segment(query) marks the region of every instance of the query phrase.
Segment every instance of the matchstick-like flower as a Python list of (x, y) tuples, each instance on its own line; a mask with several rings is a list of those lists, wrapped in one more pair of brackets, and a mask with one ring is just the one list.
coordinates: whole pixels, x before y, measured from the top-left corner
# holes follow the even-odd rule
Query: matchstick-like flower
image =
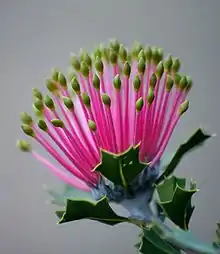
[(163, 53), (161, 48), (148, 46), (144, 47), (138, 43), (129, 51), (115, 39), (105, 48), (102, 44), (91, 55), (81, 50), (79, 57), (71, 55), (71, 69), (67, 79), (62, 72), (53, 69), (51, 78), (46, 81), (46, 85), (51, 95), (44, 95), (37, 89), (33, 89), (34, 101), (34, 108), (38, 121), (34, 121), (28, 113), (21, 113), (22, 128), (23, 132), (34, 139), (38, 143), (58, 162), (59, 166), (55, 165), (32, 149), (29, 143), (23, 140), (18, 141), (18, 146), (24, 151), (30, 152), (35, 158), (41, 162), (66, 183), (84, 191), (90, 191), (97, 188), (104, 179), (101, 173), (94, 169), (102, 162), (101, 150), (117, 156), (125, 153), (132, 147), (139, 147), (139, 162), (145, 164), (147, 168), (155, 169), (159, 163), (174, 129), (183, 113), (188, 109), (189, 103), (186, 98), (192, 86), (191, 77), (179, 74), (180, 60), (169, 55), (163, 60)]

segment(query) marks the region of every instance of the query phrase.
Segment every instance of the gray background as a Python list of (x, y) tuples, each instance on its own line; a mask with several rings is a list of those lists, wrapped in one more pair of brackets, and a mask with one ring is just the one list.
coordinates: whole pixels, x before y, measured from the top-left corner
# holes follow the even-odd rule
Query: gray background
[[(180, 57), (183, 63), (183, 71), (191, 75), (194, 81), (194, 87), (190, 95), (191, 107), (178, 126), (170, 143), (169, 150), (175, 149), (180, 142), (185, 140), (200, 124), (213, 133), (220, 134), (219, 107), (220, 86), (219, 82), (220, 8), (220, 0), (166, 0), (136, 0), (88, 1), (32, 0), (0, 0), (0, 76), (1, 86), (0, 93), (1, 131), (0, 135), (1, 147), (0, 159), (1, 163), (0, 178), (0, 254), (30, 254), (51, 253), (55, 254), (118, 253), (135, 253), (132, 245), (136, 242), (138, 230), (134, 226), (128, 225), (120, 225), (113, 228), (96, 223), (85, 221), (57, 227), (54, 213), (54, 207), (45, 204), (48, 197), (41, 188), (42, 184), (47, 183), (53, 186), (57, 180), (42, 166), (29, 156), (16, 151), (15, 144), (16, 139), (22, 137), (19, 126), (19, 112), (23, 110), (30, 110), (32, 101), (31, 88), (36, 86), (43, 88), (45, 77), (49, 75), (51, 67), (57, 67), (64, 71), (67, 67), (69, 54), (72, 51), (78, 52), (80, 47), (91, 50), (96, 43), (104, 42), (109, 38), (116, 37), (129, 45), (135, 40), (161, 46), (168, 52)], [(194, 199), (197, 205), (193, 217), (191, 228), (201, 239), (210, 240), (214, 237), (215, 222), (220, 218), (220, 189), (219, 185), (220, 175), (219, 136), (209, 141), (202, 149), (191, 154), (187, 157), (178, 169), (178, 173), (184, 176), (188, 175), (197, 180), (198, 185), (201, 190)]]

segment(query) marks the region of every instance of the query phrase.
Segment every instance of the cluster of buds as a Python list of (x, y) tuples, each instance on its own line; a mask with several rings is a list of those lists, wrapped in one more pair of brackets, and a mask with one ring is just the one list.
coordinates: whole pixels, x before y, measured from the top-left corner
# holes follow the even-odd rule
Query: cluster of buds
[(21, 113), (22, 129), (24, 133), (32, 138), (37, 142), (60, 164), (60, 168), (52, 163), (32, 149), (29, 143), (21, 139), (17, 144), (22, 151), (30, 152), (35, 158), (44, 164), (54, 173), (66, 183), (84, 191), (90, 191), (97, 186), (103, 175), (94, 170), (102, 161), (101, 154), (103, 150), (115, 155), (123, 154), (131, 148), (139, 145), (139, 163), (148, 163), (152, 169), (159, 163), (174, 129), (180, 118), (187, 110), (189, 106), (187, 96), (192, 86), (191, 77), (179, 74), (180, 60), (169, 55), (163, 60), (163, 52), (161, 48), (150, 46), (144, 46), (136, 42), (130, 51), (116, 40), (111, 40), (108, 46), (100, 45), (91, 55), (81, 49), (79, 56), (71, 55), (71, 67), (67, 77), (60, 71), (53, 69), (50, 78), (45, 82), (50, 95), (43, 95), (37, 88), (33, 89), (34, 102), (33, 106), (36, 117), (36, 121), (26, 112)]

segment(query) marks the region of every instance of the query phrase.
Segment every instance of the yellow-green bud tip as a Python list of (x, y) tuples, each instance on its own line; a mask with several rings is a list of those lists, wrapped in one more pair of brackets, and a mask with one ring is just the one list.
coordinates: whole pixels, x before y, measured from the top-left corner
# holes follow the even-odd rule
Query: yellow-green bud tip
[(172, 56), (170, 55), (168, 55), (164, 62), (164, 68), (166, 72), (170, 72), (172, 65), (173, 61), (172, 63)]
[(43, 99), (43, 95), (42, 94), (37, 88), (33, 88), (32, 91), (34, 98), (38, 98), (36, 99), (41, 100)]
[(65, 106), (70, 110), (72, 110), (74, 107), (74, 105), (71, 99), (72, 98), (67, 97), (63, 97), (63, 101)]
[(96, 131), (97, 127), (96, 128), (96, 123), (94, 121), (90, 120), (88, 120), (88, 125), (90, 129), (90, 130), (95, 131)]
[(156, 75), (158, 79), (161, 79), (162, 76), (164, 71), (164, 66), (162, 61), (161, 60), (157, 66), (156, 71)]
[(75, 93), (79, 94), (80, 92), (80, 86), (78, 80), (74, 77), (71, 81), (71, 86)]
[(186, 100), (180, 105), (179, 110), (179, 114), (182, 115), (183, 114), (188, 110), (189, 106), (189, 102), (190, 101)]
[(58, 81), (58, 79), (59, 73), (57, 69), (53, 68), (51, 72), (51, 76), (52, 80), (57, 81)]
[(172, 87), (173, 87), (173, 83), (174, 83), (172, 78), (170, 78), (172, 77), (168, 75), (167, 77), (166, 84), (166, 88), (168, 92), (171, 91)]
[(111, 106), (111, 101), (110, 97), (106, 94), (102, 94), (102, 100), (104, 104), (105, 105), (109, 107)]
[(86, 107), (90, 107), (91, 105), (91, 101), (89, 96), (84, 92), (82, 94), (82, 100), (84, 104)]
[(139, 61), (138, 62), (138, 71), (140, 74), (144, 74), (145, 70), (145, 61), (143, 57), (140, 57)]
[(42, 100), (38, 100), (34, 102), (34, 105), (35, 109), (36, 109), (41, 112), (43, 111), (44, 107), (43, 101)]
[(50, 96), (46, 95), (44, 100), (46, 107), (47, 107), (52, 110), (56, 109), (55, 108), (55, 105), (53, 100)]
[(44, 120), (40, 119), (38, 122), (38, 126), (41, 130), (46, 131), (47, 131), (48, 128), (46, 122)]
[(24, 124), (23, 125), (22, 123), (21, 128), (26, 135), (33, 137), (35, 137), (35, 133), (32, 128), (28, 125)]
[(89, 68), (86, 63), (87, 62), (82, 62), (81, 65), (81, 69), (80, 69), (83, 76), (87, 78), (89, 75)]
[(147, 101), (150, 106), (153, 102), (154, 100), (155, 95), (154, 97), (154, 92), (152, 88), (149, 88), (147, 97)]
[(71, 65), (73, 66), (76, 71), (80, 71), (81, 67), (81, 66), (80, 62), (74, 54), (71, 54), (70, 61), (71, 61)]
[(144, 49), (145, 56), (148, 63), (150, 63), (152, 58), (152, 50), (150, 46), (149, 45), (145, 47), (147, 48)]
[(157, 78), (155, 73), (153, 73), (150, 78), (150, 86), (153, 90), (155, 87), (157, 82)]
[(174, 73), (178, 72), (180, 68), (181, 64), (179, 58), (173, 58), (172, 65), (172, 67), (171, 68)]
[(31, 146), (27, 141), (23, 140), (19, 140), (16, 142), (16, 146), (23, 152), (30, 152), (31, 150)]
[(29, 114), (25, 112), (21, 112), (20, 116), (21, 122), (25, 124), (30, 125), (33, 123), (33, 119), (32, 118)]
[(100, 58), (96, 57), (95, 63), (95, 67), (96, 69), (99, 73), (103, 73), (103, 68), (104, 68), (102, 60)]
[(58, 119), (52, 119), (51, 122), (55, 127), (63, 128), (64, 126), (64, 124), (62, 120)]
[(121, 82), (119, 74), (117, 74), (114, 78), (113, 82), (115, 89), (120, 90), (121, 86)]
[(93, 78), (93, 85), (98, 91), (100, 88), (100, 81), (99, 77), (95, 74)]
[(136, 92), (138, 92), (140, 88), (141, 84), (141, 81), (138, 75), (137, 74), (134, 78), (133, 85)]
[(67, 86), (67, 82), (65, 77), (63, 73), (59, 72), (58, 77), (58, 82), (59, 82), (61, 86), (65, 88)]
[(142, 96), (141, 98), (139, 98), (136, 102), (136, 110), (139, 112), (142, 110), (144, 103)]
[(116, 52), (112, 49), (110, 49), (109, 54), (109, 58), (111, 63), (114, 65), (117, 63), (117, 59), (118, 57)]
[(47, 89), (52, 93), (58, 90), (57, 85), (55, 81), (51, 79), (47, 79), (46, 82)]
[(125, 62), (123, 72), (126, 77), (130, 77), (131, 69), (131, 67), (129, 63), (127, 62)]
[(119, 50), (119, 57), (122, 63), (126, 63), (125, 62), (127, 59), (127, 51), (124, 46), (125, 45), (121, 44)]

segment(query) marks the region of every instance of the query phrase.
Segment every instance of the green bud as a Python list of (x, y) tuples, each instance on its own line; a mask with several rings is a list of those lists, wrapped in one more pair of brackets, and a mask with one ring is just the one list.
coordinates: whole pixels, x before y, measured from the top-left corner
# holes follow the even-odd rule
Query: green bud
[(51, 72), (51, 76), (52, 80), (57, 81), (58, 81), (58, 77), (59, 71), (58, 73), (57, 69), (53, 68)]
[(33, 130), (30, 126), (30, 125), (23, 124), (22, 123), (21, 128), (26, 135), (33, 137), (35, 137), (35, 134)]
[(81, 72), (83, 76), (87, 78), (89, 75), (89, 69), (86, 63), (84, 62), (82, 62), (81, 65)]
[(105, 105), (109, 107), (111, 106), (111, 101), (110, 97), (106, 94), (104, 94), (106, 93), (102, 94), (102, 100), (104, 104)]
[(52, 93), (58, 90), (57, 86), (55, 81), (51, 79), (47, 79), (46, 82), (47, 89)]
[(96, 60), (97, 56), (100, 60), (102, 56), (102, 54), (101, 50), (97, 47), (98, 48), (95, 48), (93, 55)]
[(134, 56), (137, 60), (138, 56), (138, 55), (143, 48), (141, 44), (140, 43), (136, 41), (136, 43), (135, 41), (132, 48), (132, 52), (133, 58)]
[(89, 96), (84, 92), (82, 94), (82, 100), (86, 107), (90, 107), (91, 105), (91, 101)]
[(27, 141), (23, 140), (18, 140), (16, 144), (17, 147), (23, 152), (30, 152), (31, 150), (31, 146)]
[(103, 69), (104, 69), (103, 63), (101, 59), (97, 57), (95, 61), (95, 69), (98, 71), (96, 72), (103, 73)]
[(27, 114), (29, 113), (24, 112), (23, 111), (20, 115), (21, 122), (27, 125), (31, 125), (33, 122), (33, 120), (31, 116), (29, 115)]
[(162, 79), (161, 78), (163, 75), (164, 70), (164, 66), (162, 61), (160, 61), (156, 68), (156, 76), (158, 79)]
[(154, 64), (158, 64), (159, 60), (160, 62), (160, 57), (157, 47), (152, 47), (152, 60)]
[(107, 62), (109, 62), (109, 52), (108, 51), (109, 49), (103, 46), (105, 45), (101, 44), (100, 46), (101, 58), (105, 60)]
[(121, 86), (121, 82), (119, 74), (118, 74), (114, 77), (113, 84), (115, 88), (115, 89), (120, 90)]
[(120, 46), (119, 53), (119, 57), (122, 63), (125, 63), (127, 59), (127, 51), (122, 43)]
[(139, 113), (142, 109), (144, 104), (143, 99), (142, 97), (140, 98), (136, 101), (136, 109)]
[(158, 62), (162, 60), (163, 58), (163, 49), (161, 48), (159, 48), (157, 49), (158, 53)]
[(74, 54), (72, 54), (70, 59), (71, 63), (71, 64), (74, 68), (76, 71), (80, 71), (81, 67), (80, 62)]
[(138, 62), (138, 71), (140, 74), (144, 74), (145, 70), (145, 61), (143, 57), (141, 57)]
[(150, 78), (150, 86), (153, 90), (155, 87), (157, 82), (157, 78), (155, 73), (152, 73), (151, 77)]
[(72, 110), (74, 107), (74, 105), (71, 99), (72, 98), (67, 97), (63, 97), (63, 102), (66, 107), (70, 110)]
[(59, 72), (58, 77), (58, 81), (62, 87), (66, 87), (67, 86), (67, 82), (65, 77), (63, 73)]
[(146, 59), (146, 56), (143, 48), (139, 53), (138, 55), (138, 59), (143, 58), (145, 63)]
[(119, 52), (120, 44), (118, 40), (116, 39), (112, 39), (114, 40), (111, 40), (109, 45), (111, 49), (112, 48), (118, 55)]
[(44, 102), (46, 106), (47, 107), (52, 110), (56, 109), (55, 108), (55, 106), (53, 100), (50, 96), (46, 95), (44, 101)]
[(179, 58), (173, 58), (172, 67), (172, 71), (175, 73), (179, 71), (181, 64)]
[(48, 129), (46, 122), (42, 119), (41, 118), (38, 122), (38, 127), (42, 130), (46, 132)]
[(95, 74), (93, 78), (93, 85), (98, 91), (100, 88), (100, 81), (99, 77)]
[(71, 81), (71, 86), (75, 93), (79, 94), (80, 92), (80, 86), (78, 80), (75, 78), (74, 77)]
[(186, 100), (180, 105), (179, 110), (179, 114), (182, 115), (183, 114), (188, 110), (189, 106), (189, 102), (190, 101)]
[(144, 51), (146, 58), (147, 62), (150, 63), (152, 58), (152, 50), (150, 46), (148, 45), (144, 50)]
[(91, 68), (92, 64), (92, 60), (89, 54), (85, 53), (84, 60), (88, 67)]
[(138, 75), (137, 74), (134, 78), (133, 85), (136, 92), (138, 92), (140, 88), (141, 84), (141, 81)]
[(174, 83), (172, 78), (170, 77), (172, 76), (167, 75), (166, 86), (167, 91), (170, 92), (173, 86), (173, 82)]
[(96, 123), (94, 121), (90, 120), (88, 120), (88, 125), (90, 129), (90, 130), (95, 131), (96, 131), (97, 127), (96, 128)]
[(177, 87), (178, 87), (181, 79), (181, 76), (177, 73), (175, 73), (174, 76), (174, 81)]
[(52, 119), (51, 122), (55, 127), (63, 128), (64, 126), (64, 124), (62, 120), (58, 119)]
[(34, 106), (37, 110), (42, 111), (44, 107), (43, 101), (42, 100), (38, 100), (34, 102)]
[(170, 72), (172, 65), (172, 58), (170, 54), (169, 57), (168, 55), (164, 62), (164, 68), (166, 72)]
[(117, 63), (117, 59), (118, 57), (116, 52), (112, 49), (110, 49), (109, 56), (109, 57), (111, 64), (115, 65)]
[(80, 47), (79, 56), (80, 61), (84, 61), (85, 59), (85, 54), (86, 54), (85, 50), (84, 50), (81, 48)]
[(154, 93), (154, 92), (152, 88), (149, 88), (147, 97), (147, 101), (150, 106), (154, 100), (154, 96), (155, 98)]
[(43, 98), (43, 95), (42, 94), (37, 88), (33, 88), (32, 91), (34, 97), (40, 100), (44, 99)]
[(187, 81), (186, 76), (182, 76), (179, 83), (180, 90), (184, 90), (185, 89), (187, 85)]
[(131, 69), (131, 68), (130, 64), (126, 61), (124, 65), (124, 67), (123, 72), (126, 77), (130, 77)]
[(186, 90), (188, 91), (191, 90), (193, 83), (192, 78), (190, 76), (186, 76), (187, 82)]

